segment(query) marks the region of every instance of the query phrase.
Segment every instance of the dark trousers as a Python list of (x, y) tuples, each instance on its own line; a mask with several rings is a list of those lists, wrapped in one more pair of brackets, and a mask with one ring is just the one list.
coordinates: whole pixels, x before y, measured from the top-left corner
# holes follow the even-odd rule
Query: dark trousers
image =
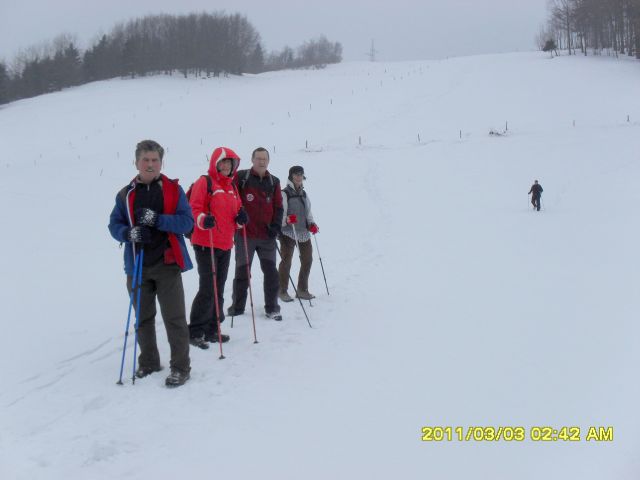
[[(138, 342), (140, 349), (140, 354), (138, 360), (139, 366), (143, 368), (158, 368), (160, 364), (160, 358), (157, 346), (155, 325), (156, 307), (156, 296), (159, 303), (162, 316), (165, 325), (171, 353), (170, 367), (185, 373), (190, 372), (189, 343), (189, 333), (186, 321), (184, 293), (180, 268), (177, 264), (166, 264), (161, 260), (153, 265), (143, 267), (140, 295), (140, 307), (138, 331)], [(127, 275), (127, 289), (131, 294), (132, 277)], [(137, 287), (133, 306), (137, 308)]]
[[(276, 239), (263, 239), (247, 238), (247, 244), (250, 270), (255, 252), (257, 253), (262, 271), (264, 276), (264, 288), (265, 310), (269, 313), (275, 313), (281, 311), (278, 302), (278, 290), (279, 286), (278, 273), (276, 266)], [(244, 311), (246, 303), (249, 280), (247, 273), (247, 264), (244, 239), (240, 230), (235, 236), (235, 256), (236, 264), (235, 277), (233, 283), (233, 307), (235, 311)]]
[[(199, 289), (193, 301), (190, 316), (189, 332), (192, 338), (200, 338), (203, 334), (207, 338), (216, 336), (218, 331), (214, 294), (213, 273), (210, 248), (194, 245), (196, 259), (199, 277)], [(230, 262), (231, 250), (214, 249), (214, 255), (219, 308), (220, 312), (220, 323), (224, 321), (223, 307), (224, 303), (224, 290)]]
[(532, 197), (531, 202), (535, 209), (536, 208), (539, 212), (540, 208), (540, 196), (532, 195)]
[[(279, 287), (281, 291), (286, 292), (288, 284), (293, 255), (296, 245), (295, 240), (285, 235), (280, 235), (280, 241), (281, 261), (279, 265)], [(311, 240), (304, 242), (299, 242), (301, 265), (298, 277), (297, 291), (308, 292), (308, 281), (313, 258)]]

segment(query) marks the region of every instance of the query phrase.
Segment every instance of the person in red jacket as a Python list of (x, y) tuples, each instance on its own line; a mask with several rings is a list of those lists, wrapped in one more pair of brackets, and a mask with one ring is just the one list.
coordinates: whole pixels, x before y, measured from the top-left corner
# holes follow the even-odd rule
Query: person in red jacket
[(223, 310), (224, 288), (228, 272), (235, 231), (238, 227), (247, 223), (248, 219), (246, 212), (242, 208), (242, 202), (233, 182), (240, 160), (239, 156), (228, 147), (218, 147), (213, 151), (207, 176), (200, 177), (193, 185), (189, 202), (193, 213), (195, 224), (191, 239), (197, 262), (199, 278), (199, 289), (192, 303), (189, 327), (191, 344), (202, 349), (208, 349), (208, 342), (229, 341), (229, 335), (219, 335), (214, 292), (212, 256), (215, 264), (220, 322), (224, 320)]

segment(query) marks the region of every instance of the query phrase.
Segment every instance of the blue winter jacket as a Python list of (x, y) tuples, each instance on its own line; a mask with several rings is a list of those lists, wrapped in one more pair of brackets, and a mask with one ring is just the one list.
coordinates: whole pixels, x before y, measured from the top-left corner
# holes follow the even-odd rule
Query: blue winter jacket
[[(135, 178), (131, 183), (122, 189), (116, 196), (115, 205), (111, 213), (108, 228), (113, 238), (125, 245), (124, 252), (124, 270), (127, 275), (133, 275), (134, 265), (134, 258), (133, 245), (127, 238), (128, 231), (133, 225), (133, 212), (130, 211), (129, 200), (130, 193), (135, 189), (136, 183)], [(193, 265), (189, 256), (184, 239), (184, 234), (190, 232), (193, 228), (194, 223), (191, 209), (183, 189), (176, 183), (178, 198), (175, 214), (158, 214), (156, 229), (175, 235), (183, 262), (182, 272), (192, 269)], [(162, 175), (163, 184), (173, 181)]]

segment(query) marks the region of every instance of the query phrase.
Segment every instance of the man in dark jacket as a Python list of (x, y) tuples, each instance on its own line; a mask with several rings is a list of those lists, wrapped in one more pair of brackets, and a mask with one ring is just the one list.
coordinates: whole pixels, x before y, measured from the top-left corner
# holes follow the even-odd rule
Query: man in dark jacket
[[(241, 315), (245, 310), (249, 280), (248, 275), (253, 260), (254, 252), (258, 254), (262, 271), (264, 275), (264, 288), (265, 310), (267, 317), (276, 320), (282, 320), (278, 303), (279, 278), (276, 266), (276, 237), (280, 233), (283, 216), (282, 196), (279, 179), (268, 172), (269, 152), (261, 147), (254, 150), (252, 154), (252, 169), (238, 171), (236, 179), (238, 189), (249, 220), (246, 226), (247, 245), (245, 246), (242, 230), (238, 230), (235, 236), (235, 253), (236, 267), (233, 285), (233, 302), (227, 313), (231, 316)], [(249, 264), (247, 269), (247, 251)]]
[(193, 228), (193, 217), (184, 192), (176, 180), (172, 180), (160, 173), (164, 151), (156, 141), (146, 140), (138, 143), (135, 154), (138, 175), (117, 194), (115, 205), (110, 216), (109, 229), (112, 236), (125, 245), (124, 251), (125, 271), (127, 275), (127, 288), (131, 296), (134, 265), (138, 256), (142, 254), (142, 280), (140, 286), (140, 306), (138, 332), (140, 351), (136, 376), (142, 378), (162, 369), (156, 341), (155, 322), (157, 297), (166, 329), (171, 351), (171, 373), (166, 379), (166, 386), (173, 387), (182, 385), (190, 378), (189, 332), (186, 320), (184, 294), (181, 273), (193, 268), (182, 236)]
[(543, 190), (542, 186), (538, 182), (538, 180), (535, 180), (528, 193), (532, 195), (531, 202), (534, 208), (538, 211), (540, 211), (540, 204), (541, 194)]

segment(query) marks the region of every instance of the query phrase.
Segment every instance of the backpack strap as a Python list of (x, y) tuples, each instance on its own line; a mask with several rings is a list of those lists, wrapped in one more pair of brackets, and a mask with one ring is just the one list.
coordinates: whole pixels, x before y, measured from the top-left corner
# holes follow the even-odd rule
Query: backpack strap
[[(292, 195), (290, 191), (289, 186), (288, 186), (281, 190), (284, 192), (287, 198), (288, 203)], [(298, 195), (295, 195), (295, 197), (299, 198), (306, 199), (306, 191), (304, 190), (302, 190), (302, 194)]]
[(243, 179), (241, 181), (240, 185), (240, 189), (244, 189), (245, 186), (247, 181), (248, 181), (250, 173), (250, 169), (247, 169), (245, 172)]
[(212, 185), (212, 180), (210, 176), (208, 175), (202, 175), (206, 178), (207, 184), (207, 192), (210, 196), (211, 195), (213, 194)]
[[(239, 188), (243, 190), (249, 178), (251, 169), (247, 169), (240, 183), (239, 184)], [(270, 184), (272, 189), (275, 187), (272, 175), (269, 175)]]
[(207, 205), (209, 212), (211, 215), (210, 198), (213, 194), (212, 185), (212, 181), (211, 177), (207, 174), (208, 175), (201, 175), (206, 178), (207, 186)]

